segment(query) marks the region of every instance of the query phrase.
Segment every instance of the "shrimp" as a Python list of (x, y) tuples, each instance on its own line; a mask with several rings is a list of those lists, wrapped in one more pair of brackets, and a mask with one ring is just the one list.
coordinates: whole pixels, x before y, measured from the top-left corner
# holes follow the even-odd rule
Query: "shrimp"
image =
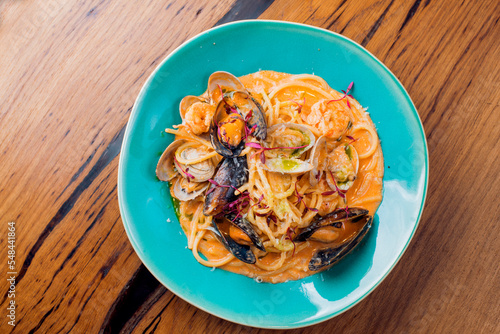
[(209, 131), (211, 121), (215, 111), (215, 106), (207, 103), (200, 102), (196, 102), (188, 108), (184, 117), (184, 123), (194, 134), (199, 135)]
[(315, 127), (323, 134), (332, 138), (339, 138), (347, 129), (350, 119), (342, 109), (337, 107), (335, 104), (329, 104), (328, 101), (323, 99), (311, 106), (309, 113), (305, 112), (301, 115), (303, 121)]

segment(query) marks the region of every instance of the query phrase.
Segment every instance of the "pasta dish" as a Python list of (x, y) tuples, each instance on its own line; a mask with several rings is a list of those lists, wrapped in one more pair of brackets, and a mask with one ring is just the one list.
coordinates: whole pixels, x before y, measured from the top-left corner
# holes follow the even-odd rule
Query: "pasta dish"
[(164, 131), (175, 135), (175, 139), (164, 151), (157, 165), (156, 174), (160, 180), (169, 182), (170, 191), (176, 204), (179, 221), (187, 237), (187, 243), (197, 261), (208, 267), (218, 267), (262, 281), (276, 283), (299, 279), (329, 268), (340, 260), (361, 242), (373, 224), (372, 218), (382, 198), (383, 157), (377, 133), (368, 113), (351, 95), (354, 89), (353, 82), (340, 92), (332, 89), (323, 78), (308, 74), (295, 75), (270, 71), (260, 71), (238, 78), (227, 72), (215, 72), (209, 77), (207, 91), (200, 96), (186, 96), (180, 103), (179, 110), (182, 123)]

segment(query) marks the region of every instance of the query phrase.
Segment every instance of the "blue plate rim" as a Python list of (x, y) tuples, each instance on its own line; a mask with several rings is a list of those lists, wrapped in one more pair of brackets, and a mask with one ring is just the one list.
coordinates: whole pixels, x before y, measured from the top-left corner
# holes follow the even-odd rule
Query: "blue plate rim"
[[(124, 139), (121, 147), (119, 160), (117, 190), (120, 213), (127, 236), (135, 252), (141, 261), (155, 278), (177, 296), (186, 302), (210, 314), (222, 319), (238, 324), (255, 328), (272, 329), (286, 329), (303, 328), (324, 322), (333, 318), (347, 311), (359, 303), (375, 290), (380, 284), (392, 271), (399, 262), (412, 240), (419, 225), (421, 219), (427, 196), (429, 172), (429, 158), (427, 141), (423, 124), (419, 115), (417, 109), (405, 87), (386, 65), (360, 44), (345, 36), (323, 28), (301, 23), (276, 20), (269, 20), (253, 19), (251, 20), (243, 20), (231, 22), (205, 30), (190, 38), (177, 47), (163, 59), (149, 76), (139, 92), (128, 120), (124, 135)], [(368, 55), (385, 70), (399, 87), (405, 96), (412, 108), (412, 112), (418, 121), (419, 129), (424, 146), (425, 156), (425, 177), (422, 195), (422, 200), (418, 216), (413, 229), (409, 237), (397, 258), (389, 269), (371, 288), (348, 306), (338, 311), (299, 325), (289, 325), (261, 326), (236, 320), (216, 313), (202, 306), (195, 300), (190, 300), (184, 295), (182, 290), (173, 289), (161, 280), (151, 269), (149, 265), (140, 254), (139, 247), (135, 242), (127, 222), (128, 216), (124, 209), (126, 205), (124, 201), (124, 191), (122, 185), (124, 181), (124, 165), (127, 154), (124, 148), (129, 146), (131, 126), (130, 126), (137, 117), (139, 103), (143, 98), (160, 68), (172, 57), (183, 48), (187, 45), (201, 37), (219, 29), (228, 29), (226, 27), (249, 24), (261, 24), (259, 23), (280, 26), (298, 27), (321, 32), (333, 35), (348, 42)]]

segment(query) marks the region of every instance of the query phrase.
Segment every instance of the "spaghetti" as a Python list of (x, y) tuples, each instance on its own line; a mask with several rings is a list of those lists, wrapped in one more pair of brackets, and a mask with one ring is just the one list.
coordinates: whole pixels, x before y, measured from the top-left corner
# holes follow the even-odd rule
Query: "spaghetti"
[[(182, 124), (166, 130), (177, 138), (165, 151), (157, 167), (157, 174), (160, 179), (171, 182), (171, 195), (179, 200), (179, 220), (188, 240), (188, 245), (197, 261), (206, 266), (217, 267), (268, 282), (275, 283), (298, 279), (315, 273), (309, 261), (325, 246), (354, 239), (356, 224), (347, 223), (317, 228), (307, 240), (297, 241), (299, 236), (336, 210), (340, 212), (354, 206), (365, 209), (373, 216), (382, 199), (383, 155), (375, 128), (366, 110), (351, 96), (352, 84), (343, 93), (331, 89), (323, 78), (308, 74), (294, 75), (269, 71), (261, 71), (238, 78), (232, 77), (210, 81), (208, 91), (199, 97), (187, 97), (181, 104)], [(224, 241), (226, 237), (256, 257), (244, 262)], [(220, 176), (222, 167), (237, 160), (245, 164), (241, 170), (228, 171), (232, 176), (226, 181)], [(217, 212), (213, 211), (216, 204), (207, 204), (213, 197), (226, 198), (229, 192), (233, 197)], [(256, 235), (246, 233), (248, 227), (235, 229), (234, 222), (245, 220)], [(250, 100), (261, 108), (248, 112), (244, 106)], [(242, 184), (231, 182), (244, 172)], [(259, 137), (260, 125), (265, 124), (265, 136)], [(221, 143), (225, 145), (221, 155), (216, 147)], [(256, 113), (260, 109), (263, 119), (259, 122)], [(225, 110), (219, 120), (219, 107)], [(234, 91), (243, 91), (241, 99)], [(221, 222), (221, 216), (226, 216), (226, 222)], [(260, 246), (254, 239), (259, 238)]]

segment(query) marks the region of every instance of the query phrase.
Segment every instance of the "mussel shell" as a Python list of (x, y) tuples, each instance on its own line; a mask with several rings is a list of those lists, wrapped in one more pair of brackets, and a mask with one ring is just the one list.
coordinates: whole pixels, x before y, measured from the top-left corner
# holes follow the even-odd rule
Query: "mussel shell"
[[(210, 136), (212, 145), (219, 154), (225, 157), (238, 156), (245, 147), (245, 144), (244, 140), (234, 147), (220, 141), (218, 134), (218, 124), (228, 115), (227, 106), (234, 107), (241, 117), (246, 120), (246, 124), (249, 129), (254, 129), (251, 135), (260, 140), (266, 139), (267, 135), (267, 125), (263, 110), (259, 103), (254, 99), (245, 91), (236, 91), (229, 94), (225, 94), (225, 100), (220, 100), (216, 108), (216, 110), (212, 119), (210, 129)], [(242, 100), (246, 101), (245, 105), (235, 103), (235, 101), (240, 101)], [(251, 109), (251, 117), (246, 118)]]
[(211, 122), (209, 133), (210, 133), (210, 139), (213, 147), (216, 152), (223, 156), (227, 158), (237, 156), (242, 152), (245, 147), (245, 143), (243, 139), (237, 146), (233, 147), (226, 143), (221, 142), (218, 133), (218, 123), (227, 115), (226, 110), (225, 102), (221, 100), (217, 106), (215, 113)]
[[(262, 106), (249, 94), (245, 91), (238, 91), (233, 94), (233, 98), (239, 96), (245, 98), (248, 102), (246, 108), (251, 110), (252, 114), (247, 121), (247, 125), (249, 129), (255, 129), (251, 135), (260, 140), (265, 140), (267, 137), (267, 124)], [(243, 118), (246, 119), (248, 113), (244, 112), (236, 105), (238, 111)]]
[(212, 220), (212, 227), (210, 229), (214, 234), (221, 244), (238, 259), (244, 262), (249, 264), (253, 264), (256, 262), (256, 258), (251, 249), (249, 245), (242, 245), (237, 243), (231, 238), (227, 232), (220, 230), (215, 220)]
[(206, 195), (203, 212), (207, 216), (211, 216), (219, 214), (223, 209), (225, 205), (235, 200), (237, 197), (234, 190), (240, 187), (248, 181), (248, 168), (246, 156), (223, 158), (217, 167), (214, 180), (217, 184), (226, 186), (225, 188), (211, 183)]
[(364, 224), (363, 226), (357, 234), (342, 244), (332, 248), (328, 248), (319, 250), (313, 255), (310, 261), (308, 266), (309, 270), (313, 271), (317, 271), (326, 267), (334, 264), (338, 262), (343, 258), (350, 252), (361, 242), (368, 232), (372, 225), (372, 217), (368, 215), (363, 216)]
[(236, 217), (236, 214), (232, 213), (225, 216), (228, 221), (235, 226), (248, 236), (254, 245), (259, 249), (265, 252), (266, 250), (261, 239), (258, 235), (253, 227), (249, 221), (242, 216)]
[(330, 213), (324, 216), (319, 216), (308, 226), (301, 231), (293, 240), (298, 242), (305, 241), (317, 230), (323, 227), (328, 226), (333, 226), (340, 222), (341, 223), (347, 219), (352, 222), (356, 222), (361, 217), (368, 215), (369, 211), (365, 209), (353, 207), (348, 209), (347, 211), (341, 208), (337, 209)]

